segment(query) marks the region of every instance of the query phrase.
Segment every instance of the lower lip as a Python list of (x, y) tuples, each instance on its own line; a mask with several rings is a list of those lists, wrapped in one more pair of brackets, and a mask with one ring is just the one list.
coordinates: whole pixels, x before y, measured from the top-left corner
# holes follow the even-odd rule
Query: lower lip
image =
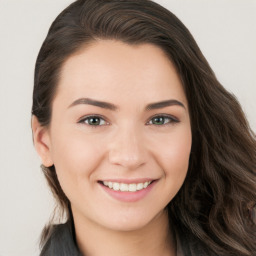
[(108, 187), (103, 185), (104, 184), (99, 183), (104, 190), (106, 192), (112, 197), (120, 201), (127, 202), (135, 202), (140, 200), (147, 196), (154, 186), (156, 182), (157, 181), (153, 181), (148, 187), (138, 191), (134, 192), (128, 192), (116, 191)]

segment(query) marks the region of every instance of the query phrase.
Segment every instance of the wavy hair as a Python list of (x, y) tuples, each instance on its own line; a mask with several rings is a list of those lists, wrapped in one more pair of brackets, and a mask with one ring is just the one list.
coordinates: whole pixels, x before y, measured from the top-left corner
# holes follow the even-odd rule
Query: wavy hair
[[(255, 135), (251, 129), (239, 104), (234, 95), (225, 90), (218, 80), (189, 31), (177, 17), (168, 10), (153, 1), (145, 0), (77, 0), (60, 13), (51, 26), (37, 58), (35, 69), (32, 114), (37, 117), (42, 126), (48, 126), (51, 121), (51, 106), (58, 84), (61, 69), (64, 62), (73, 54), (99, 39), (112, 39), (121, 41), (131, 45), (149, 43), (160, 47), (175, 65), (183, 85), (189, 106), (192, 132), (192, 148), (188, 172), (185, 182), (176, 196), (167, 207), (171, 221), (183, 241), (184, 249), (188, 240), (191, 245), (191, 251), (195, 253), (202, 252), (206, 255), (235, 256), (233, 255), (249, 256), (256, 255), (256, 226), (251, 217), (256, 200), (256, 146)], [(55, 171), (55, 166), (42, 168), (46, 178), (62, 212), (66, 214), (67, 220), (72, 220), (72, 213), (70, 207), (70, 202), (62, 190)], [(52, 231), (52, 222), (44, 228), (42, 235), (42, 246), (46, 243)]]

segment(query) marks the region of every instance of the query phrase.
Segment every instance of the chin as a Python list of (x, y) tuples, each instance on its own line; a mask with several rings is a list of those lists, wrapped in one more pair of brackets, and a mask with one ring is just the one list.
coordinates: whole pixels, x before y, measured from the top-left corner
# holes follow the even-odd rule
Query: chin
[(132, 215), (127, 214), (123, 214), (112, 216), (107, 220), (105, 217), (102, 223), (106, 228), (117, 231), (123, 232), (136, 231), (145, 228), (158, 217), (160, 213), (155, 215), (147, 215), (143, 210), (143, 213), (132, 214)]
[(118, 221), (111, 223), (110, 223), (105, 227), (114, 231), (125, 232), (130, 232), (142, 229), (146, 226), (147, 226), (148, 222), (143, 221), (136, 221), (128, 220), (124, 221)]

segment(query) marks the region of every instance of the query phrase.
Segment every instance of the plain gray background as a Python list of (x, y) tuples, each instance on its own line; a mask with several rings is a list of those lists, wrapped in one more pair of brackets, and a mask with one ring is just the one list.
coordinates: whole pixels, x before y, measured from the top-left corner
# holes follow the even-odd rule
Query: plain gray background
[[(39, 254), (38, 243), (40, 232), (50, 216), (54, 204), (52, 198), (40, 169), (40, 160), (33, 147), (31, 130), (30, 125), (32, 97), (34, 63), (40, 47), (51, 23), (58, 13), (72, 1), (68, 0), (0, 0), (0, 129), (0, 200), (1, 204), (0, 213), (0, 256), (31, 256)], [(248, 118), (252, 128), (256, 132), (256, 118), (255, 114), (256, 104), (256, 17), (256, 0), (176, 0), (162, 1), (158, 0), (157, 2), (165, 6), (178, 16), (189, 29), (194, 36), (200, 47), (222, 84), (237, 96)]]

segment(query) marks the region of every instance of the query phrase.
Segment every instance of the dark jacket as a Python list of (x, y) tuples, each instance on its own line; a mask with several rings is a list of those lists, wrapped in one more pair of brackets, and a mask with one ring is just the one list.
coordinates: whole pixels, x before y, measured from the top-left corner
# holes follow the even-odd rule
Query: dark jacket
[[(54, 226), (53, 231), (50, 237), (43, 248), (41, 252), (40, 256), (83, 256), (79, 251), (78, 247), (75, 240), (74, 228), (71, 221), (66, 223)], [(187, 232), (184, 230), (179, 230), (179, 234), (176, 234), (179, 238), (177, 242), (178, 248), (178, 256), (217, 256), (216, 254), (210, 253), (207, 249), (205, 250), (200, 243)]]
[(50, 237), (43, 248), (41, 252), (40, 256), (82, 256), (82, 254), (80, 253), (76, 244), (74, 232), (72, 225), (70, 222), (66, 222), (68, 223), (56, 225), (53, 229), (53, 231)]

